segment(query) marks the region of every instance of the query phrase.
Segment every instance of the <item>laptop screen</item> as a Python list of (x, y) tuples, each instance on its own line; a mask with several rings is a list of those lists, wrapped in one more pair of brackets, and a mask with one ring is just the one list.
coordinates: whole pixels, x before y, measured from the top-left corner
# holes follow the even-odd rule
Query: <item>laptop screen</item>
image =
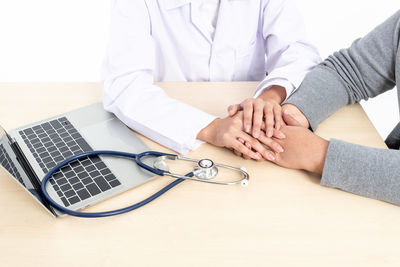
[(0, 166), (8, 173), (36, 198), (41, 202), (42, 202), (41, 198), (39, 197), (38, 193), (34, 188), (28, 178), (23, 171), (21, 167), (15, 157), (15, 155), (10, 145), (10, 140), (8, 136), (6, 131), (0, 126)]

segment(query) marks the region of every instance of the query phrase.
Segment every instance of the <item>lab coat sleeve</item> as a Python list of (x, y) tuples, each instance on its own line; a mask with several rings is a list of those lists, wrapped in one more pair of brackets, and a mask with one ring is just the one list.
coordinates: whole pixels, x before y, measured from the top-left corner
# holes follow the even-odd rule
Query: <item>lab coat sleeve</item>
[(322, 60), (316, 48), (307, 41), (305, 29), (301, 15), (297, 9), (293, 0), (268, 0), (264, 6), (262, 18), (262, 29), (265, 51), (267, 58), (267, 77), (260, 83), (255, 92), (254, 97), (257, 97), (272, 86), (276, 84), (285, 88), (287, 97), (299, 86), (307, 73)]
[(161, 88), (153, 84), (153, 73), (156, 62), (153, 40), (151, 34), (151, 23), (145, 1), (115, 0), (112, 5), (112, 13), (110, 33), (110, 40), (103, 65), (102, 71), (103, 91), (103, 103), (106, 110), (112, 112), (129, 127), (149, 138), (165, 146), (183, 154), (199, 146), (202, 142), (196, 139), (198, 132), (212, 122), (216, 117), (169, 97)]

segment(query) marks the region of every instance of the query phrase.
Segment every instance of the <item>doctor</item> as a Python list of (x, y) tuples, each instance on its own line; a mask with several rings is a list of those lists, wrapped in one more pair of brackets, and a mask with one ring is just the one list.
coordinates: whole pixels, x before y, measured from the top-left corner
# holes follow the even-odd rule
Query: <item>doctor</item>
[[(282, 147), (270, 137), (285, 138), (280, 132), (271, 128), (282, 122), (274, 121), (274, 117), (279, 118), (280, 104), (293, 90), (299, 86), (304, 77), (320, 60), (318, 53), (314, 47), (307, 42), (302, 21), (292, 0), (113, 0), (112, 5), (111, 35), (103, 66), (103, 96), (105, 109), (113, 113), (129, 127), (163, 145), (183, 154), (197, 147), (205, 141), (215, 145), (232, 149), (237, 154), (259, 160), (274, 157), (274, 153), (267, 149), (262, 144), (279, 153), (283, 151)], [(255, 90), (254, 99), (246, 100), (247, 108), (231, 117), (218, 118), (167, 96), (161, 88), (153, 84), (154, 81), (262, 81)], [(266, 118), (267, 134), (257, 130), (264, 116)], [(250, 144), (251, 148), (244, 146), (245, 141)]]

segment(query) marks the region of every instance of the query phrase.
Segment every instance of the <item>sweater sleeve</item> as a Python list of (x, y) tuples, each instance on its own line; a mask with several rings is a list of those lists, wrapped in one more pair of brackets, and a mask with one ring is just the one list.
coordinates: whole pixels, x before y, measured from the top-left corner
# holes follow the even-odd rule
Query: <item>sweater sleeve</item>
[(400, 179), (399, 175), (400, 171), (400, 152), (396, 150), (380, 149), (363, 146), (332, 139), (329, 145), (321, 180), (321, 185), (337, 188), (360, 195), (381, 200), (395, 204), (400, 206)]
[[(313, 130), (317, 128), (319, 123), (343, 106), (376, 96), (394, 87), (396, 76), (399, 77), (400, 57), (399, 48), (400, 26), (400, 10), (364, 37), (355, 41), (350, 48), (342, 50), (331, 56), (307, 75), (299, 89), (284, 103), (289, 103), (298, 107), (308, 119)], [(321, 180), (322, 185), (338, 188), (350, 192), (400, 205), (400, 151), (366, 147), (333, 139), (329, 144)]]
[(400, 10), (393, 15), (393, 16), (377, 27), (364, 37), (353, 42), (350, 48), (340, 50), (329, 57), (312, 71), (308, 74), (297, 91), (288, 98), (283, 104), (292, 104), (298, 107), (309, 120), (311, 128), (315, 130), (321, 122), (343, 106), (371, 98), (376, 96), (394, 87), (395, 85), (396, 58), (399, 58), (398, 54), (400, 31)]

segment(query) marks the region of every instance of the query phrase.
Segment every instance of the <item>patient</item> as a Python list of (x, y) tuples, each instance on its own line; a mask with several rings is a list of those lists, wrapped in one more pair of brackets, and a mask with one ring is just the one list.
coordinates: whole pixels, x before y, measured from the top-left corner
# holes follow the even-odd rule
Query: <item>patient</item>
[(400, 122), (394, 129), (385, 142), (391, 150), (373, 148), (357, 145), (334, 139), (328, 141), (312, 133), (308, 128), (315, 130), (321, 122), (341, 107), (374, 97), (396, 86), (400, 81), (400, 10), (364, 37), (355, 41), (350, 48), (341, 50), (328, 58), (308, 74), (300, 87), (284, 104), (283, 108), (284, 112), (283, 117), (287, 125), (280, 129), (286, 135), (286, 139), (276, 141), (282, 145), (284, 152), (277, 154), (273, 162), (281, 166), (298, 169), (302, 169), (322, 175), (321, 184), (400, 205), (400, 154), (399, 150), (400, 142)]

